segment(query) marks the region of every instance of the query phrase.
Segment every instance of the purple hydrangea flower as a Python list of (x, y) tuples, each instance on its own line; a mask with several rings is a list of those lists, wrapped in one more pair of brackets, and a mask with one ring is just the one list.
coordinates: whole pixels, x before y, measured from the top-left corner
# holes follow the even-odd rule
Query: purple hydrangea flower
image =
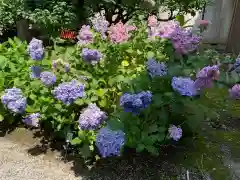
[(214, 65), (212, 66), (207, 66), (202, 69), (197, 73), (196, 77), (199, 78), (209, 78), (216, 79), (218, 78), (220, 71), (219, 73), (219, 69), (218, 65)]
[(21, 89), (15, 88), (11, 88), (13, 89), (7, 89), (6, 88), (5, 93), (1, 98), (1, 100), (5, 107), (11, 111), (17, 114), (21, 114), (25, 111), (27, 103), (27, 99), (24, 97), (22, 92)]
[(84, 109), (79, 118), (79, 127), (84, 130), (92, 130), (98, 128), (101, 123), (108, 118), (105, 112), (101, 111), (99, 107), (98, 108), (96, 104), (91, 104), (93, 103), (89, 104), (87, 108), (85, 109)]
[(240, 100), (240, 84), (237, 84), (233, 86), (229, 91), (230, 95), (233, 99)]
[(202, 69), (198, 72), (196, 76), (197, 78), (195, 82), (195, 88), (200, 90), (205, 88), (209, 88), (212, 87), (213, 83), (213, 80), (218, 79), (220, 73), (219, 71), (219, 67), (216, 65), (212, 66), (207, 66)]
[(57, 60), (53, 60), (52, 63), (52, 67), (53, 69), (57, 69), (58, 60), (57, 62)]
[(47, 86), (54, 85), (52, 84), (56, 83), (56, 76), (51, 72), (45, 71), (41, 73), (40, 76), (40, 80)]
[(171, 138), (176, 141), (180, 141), (179, 140), (182, 136), (182, 130), (179, 126), (179, 128), (174, 125), (171, 125), (168, 130), (170, 138)]
[(64, 63), (64, 68), (66, 73), (70, 71), (70, 64), (68, 63)]
[(84, 85), (75, 80), (70, 81), (72, 82), (66, 82), (62, 83), (56, 87), (54, 88), (53, 93), (56, 98), (61, 101), (65, 104), (68, 105), (72, 103), (77, 99), (81, 97), (84, 97)]
[(33, 38), (29, 44), (28, 47), (28, 52), (30, 56), (33, 60), (42, 60), (44, 57), (44, 49), (42, 40), (39, 40), (35, 38)]
[(39, 125), (40, 114), (38, 113), (33, 113), (29, 115), (23, 119), (23, 121), (26, 125), (34, 127), (38, 127)]
[(160, 23), (156, 26), (149, 27), (149, 38), (152, 38), (158, 36), (162, 38), (165, 38), (170, 39), (177, 53), (182, 54), (187, 54), (196, 50), (198, 47), (200, 43), (201, 39), (201, 37), (192, 33), (191, 30), (186, 29), (181, 27), (178, 21), (170, 21), (166, 22), (162, 22)]
[(163, 76), (167, 74), (167, 68), (165, 64), (164, 63), (160, 63), (153, 59), (149, 59), (146, 63), (147, 71), (148, 69), (149, 74), (152, 78), (156, 76)]
[(181, 94), (181, 95), (186, 96), (193, 96), (197, 95), (197, 91), (194, 85), (194, 81), (190, 78), (180, 77), (174, 77), (173, 76), (171, 85), (173, 89)]
[(121, 149), (124, 145), (124, 132), (120, 130), (116, 131), (114, 131), (107, 127), (104, 127), (103, 129), (102, 127), (96, 136), (96, 145), (98, 149), (101, 156), (104, 157), (116, 156), (120, 156), (121, 150)]
[(90, 29), (90, 26), (84, 25), (83, 25), (79, 32), (79, 33), (77, 37), (79, 46), (80, 45), (87, 45), (92, 43), (94, 39), (93, 38), (93, 34)]
[(40, 78), (41, 70), (42, 69), (38, 66), (31, 66), (30, 69), (31, 70), (30, 77), (31, 78), (33, 79)]
[(85, 61), (94, 65), (95, 64), (101, 59), (102, 55), (98, 50), (85, 48), (83, 49), (82, 50), (82, 57)]
[(120, 104), (124, 109), (127, 112), (131, 112), (135, 114), (138, 114), (140, 110), (147, 108), (148, 106), (152, 101), (152, 93), (149, 91), (142, 91), (142, 92), (135, 94), (129, 94), (127, 93), (121, 96), (120, 100)]
[(92, 19), (93, 28), (102, 35), (102, 38), (105, 39), (106, 37), (106, 33), (108, 29), (109, 23), (106, 19), (105, 16), (99, 15), (101, 14), (96, 14)]

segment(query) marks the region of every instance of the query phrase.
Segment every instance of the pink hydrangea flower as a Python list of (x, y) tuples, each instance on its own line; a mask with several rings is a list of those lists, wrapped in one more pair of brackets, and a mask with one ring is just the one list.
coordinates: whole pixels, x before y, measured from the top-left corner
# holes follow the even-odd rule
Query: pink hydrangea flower
[(152, 15), (148, 17), (148, 26), (151, 27), (157, 26), (158, 22), (157, 17), (154, 15)]
[(111, 25), (111, 27), (109, 29), (109, 36), (112, 42), (116, 43), (120, 43), (128, 40), (130, 36), (129, 35), (128, 33), (131, 31), (135, 30), (137, 28), (134, 26), (130, 26), (126, 25), (121, 22), (119, 22), (115, 25)]

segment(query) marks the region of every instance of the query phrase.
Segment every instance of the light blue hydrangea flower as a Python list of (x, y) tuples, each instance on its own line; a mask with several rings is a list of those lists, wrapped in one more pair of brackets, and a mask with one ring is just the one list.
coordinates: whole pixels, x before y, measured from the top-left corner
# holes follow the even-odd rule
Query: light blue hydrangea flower
[(142, 91), (142, 92), (135, 94), (130, 94), (126, 93), (121, 96), (120, 99), (120, 105), (124, 108), (125, 112), (131, 112), (135, 114), (138, 114), (140, 110), (147, 108), (148, 106), (152, 101), (152, 93), (149, 91)]
[(86, 109), (84, 109), (79, 118), (79, 127), (84, 130), (91, 130), (95, 129), (99, 127), (99, 125), (103, 123), (103, 121), (107, 119), (107, 114), (105, 112), (101, 111), (99, 107), (98, 108), (96, 104), (90, 103)]
[(43, 59), (44, 57), (44, 49), (42, 40), (39, 40), (35, 38), (33, 38), (29, 44), (28, 47), (28, 52), (31, 58), (34, 60), (38, 61)]
[(65, 104), (68, 105), (72, 104), (75, 100), (81, 97), (84, 97), (85, 93), (84, 92), (84, 84), (82, 84), (75, 80), (70, 81), (72, 82), (65, 82), (58, 85), (58, 86), (54, 88), (53, 93), (56, 98), (61, 101)]
[(50, 86), (56, 83), (56, 76), (51, 72), (45, 71), (40, 74), (40, 79), (43, 83), (44, 84), (47, 86)]
[(94, 65), (95, 64), (102, 58), (102, 55), (98, 50), (94, 49), (83, 48), (82, 51), (82, 58), (87, 62)]
[(98, 149), (101, 156), (104, 157), (116, 156), (120, 156), (121, 150), (121, 149), (124, 145), (124, 132), (120, 130), (116, 131), (114, 131), (107, 127), (103, 127), (105, 128), (101, 128), (96, 137), (96, 145)]
[(24, 123), (29, 126), (36, 127), (40, 126), (39, 125), (39, 121), (41, 116), (40, 113), (33, 113), (27, 116), (23, 119), (23, 123)]
[(31, 78), (33, 79), (40, 78), (41, 70), (42, 69), (38, 66), (31, 66), (30, 69), (31, 70), (30, 77)]
[(160, 63), (153, 59), (149, 59), (146, 63), (146, 67), (147, 69), (149, 74), (152, 78), (156, 76), (162, 76), (167, 75), (167, 68), (165, 64), (161, 62), (162, 63)]
[(198, 92), (197, 91), (195, 87), (194, 81), (187, 77), (188, 78), (182, 77), (174, 77), (173, 76), (171, 85), (173, 89), (179, 93), (184, 96), (193, 96), (197, 95)]
[(27, 99), (24, 97), (22, 92), (21, 89), (17, 88), (10, 88), (12, 89), (7, 89), (6, 88), (5, 93), (1, 98), (1, 100), (4, 106), (8, 109), (14, 113), (18, 114), (22, 114), (25, 111), (27, 103)]
[(168, 130), (169, 133), (169, 137), (176, 141), (179, 141), (181, 139), (182, 135), (182, 129), (179, 127), (174, 126), (176, 125), (171, 125)]

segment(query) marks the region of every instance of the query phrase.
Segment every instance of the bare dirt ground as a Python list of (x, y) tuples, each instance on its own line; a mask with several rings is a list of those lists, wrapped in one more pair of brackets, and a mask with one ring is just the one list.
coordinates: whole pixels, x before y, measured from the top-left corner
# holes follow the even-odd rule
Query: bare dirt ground
[(64, 156), (57, 150), (44, 145), (40, 138), (34, 138), (33, 132), (24, 128), (17, 128), (11, 133), (0, 136), (0, 180), (21, 180), (25, 179), (38, 180), (38, 179), (45, 180), (113, 180), (217, 180), (221, 179), (228, 180), (236, 180), (240, 179), (240, 164), (239, 158), (240, 142), (239, 137), (240, 133), (237, 131), (221, 131), (211, 132), (211, 137), (203, 137), (194, 141), (194, 146), (186, 146), (188, 141), (190, 145), (190, 140), (186, 140), (185, 145), (177, 148), (169, 148), (164, 149), (160, 157), (150, 157), (145, 154), (136, 154), (129, 152), (125, 153), (122, 157), (117, 157), (99, 160), (90, 170), (84, 166), (82, 159), (77, 156)]

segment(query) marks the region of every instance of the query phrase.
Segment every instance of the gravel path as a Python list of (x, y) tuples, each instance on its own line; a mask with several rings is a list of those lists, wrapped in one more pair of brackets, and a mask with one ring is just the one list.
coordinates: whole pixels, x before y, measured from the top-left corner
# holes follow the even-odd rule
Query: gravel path
[(44, 159), (44, 155), (32, 156), (27, 153), (27, 147), (17, 144), (3, 137), (0, 137), (0, 180), (57, 180), (81, 180), (82, 178), (75, 176), (73, 171), (71, 171), (71, 165), (63, 163), (59, 160), (50, 160)]

